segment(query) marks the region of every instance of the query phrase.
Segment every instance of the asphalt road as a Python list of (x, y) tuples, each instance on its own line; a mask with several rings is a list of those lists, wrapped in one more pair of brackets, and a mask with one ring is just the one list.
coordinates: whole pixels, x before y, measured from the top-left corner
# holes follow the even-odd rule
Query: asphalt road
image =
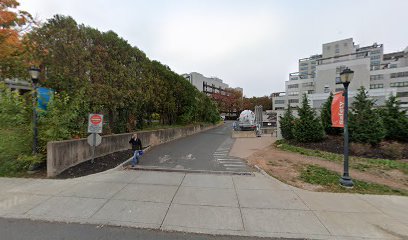
[(157, 167), (175, 169), (195, 170), (218, 171), (249, 172), (249, 168), (242, 159), (228, 156), (228, 154), (235, 140), (231, 138), (232, 122), (227, 122), (219, 127), (196, 134), (164, 144), (154, 147), (149, 151), (143, 155), (139, 164), (141, 166)]
[[(199, 234), (175, 232), (165, 232), (157, 230), (153, 230), (129, 228), (106, 226), (102, 226), (86, 224), (82, 224), (47, 222), (16, 219), (6, 219), (0, 218), (0, 239), (5, 240), (75, 240), (79, 239), (94, 240), (133, 240), (137, 239), (150, 240), (211, 240), (217, 239), (224, 240), (233, 240), (231, 239), (243, 240), (250, 239), (254, 240), (267, 239), (265, 238), (229, 236), (218, 236)], [(267, 238), (270, 239), (277, 239), (275, 238)]]

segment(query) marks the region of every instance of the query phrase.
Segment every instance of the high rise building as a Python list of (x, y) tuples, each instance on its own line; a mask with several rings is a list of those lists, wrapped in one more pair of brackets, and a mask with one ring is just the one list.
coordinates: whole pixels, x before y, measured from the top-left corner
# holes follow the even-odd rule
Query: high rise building
[(308, 58), (299, 59), (299, 68), (298, 72), (290, 73), (289, 78), (285, 83), (285, 92), (276, 93), (272, 94), (273, 110), (284, 110), (289, 104), (292, 108), (300, 105), (303, 94), (307, 94), (311, 105), (316, 109), (320, 109), (328, 97), (330, 92), (337, 92), (343, 90), (343, 86), (340, 81), (340, 72), (347, 67), (354, 71), (354, 77), (349, 87), (349, 95), (351, 103), (358, 90), (363, 85), (368, 91), (370, 97), (376, 100), (376, 106), (384, 105), (385, 100), (391, 94), (396, 95), (401, 102), (403, 108), (408, 108), (408, 47), (403, 51), (384, 54), (383, 44), (379, 44), (375, 43), (370, 46), (361, 47), (353, 42), (352, 38), (342, 40), (323, 44), (322, 47), (322, 54), (313, 55)]
[(241, 92), (242, 94), (243, 90), (243, 89), (239, 87), (234, 88), (230, 88), (228, 84), (225, 83), (220, 79), (216, 77), (206, 77), (201, 74), (196, 72), (191, 72), (193, 73), (186, 74), (182, 74), (182, 76), (200, 91), (210, 95), (214, 93), (219, 93), (224, 95), (230, 89)]

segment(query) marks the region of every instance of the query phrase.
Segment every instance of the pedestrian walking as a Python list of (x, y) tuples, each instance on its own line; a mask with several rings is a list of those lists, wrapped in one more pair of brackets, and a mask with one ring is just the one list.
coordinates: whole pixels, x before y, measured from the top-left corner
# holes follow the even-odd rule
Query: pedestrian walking
[(142, 147), (142, 143), (140, 139), (138, 138), (137, 134), (133, 134), (129, 142), (131, 145), (132, 143), (132, 150), (134, 153), (131, 163), (132, 167), (135, 167), (136, 164), (138, 164), (140, 155), (141, 155)]

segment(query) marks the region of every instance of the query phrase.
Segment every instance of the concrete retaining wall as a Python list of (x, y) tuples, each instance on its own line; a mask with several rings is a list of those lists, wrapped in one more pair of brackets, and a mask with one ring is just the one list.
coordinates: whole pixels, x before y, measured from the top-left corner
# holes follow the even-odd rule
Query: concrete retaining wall
[[(80, 163), (91, 159), (91, 148), (87, 142), (87, 139), (77, 139), (73, 140), (59, 141), (48, 142), (47, 147), (47, 177), (53, 177), (71, 167)], [(218, 125), (196, 125), (186, 127), (169, 129), (165, 129), (150, 131), (145, 131), (137, 132), (138, 136), (141, 140), (144, 147), (149, 145), (154, 146), (203, 131), (204, 131), (217, 126)], [(100, 145), (96, 147), (95, 157), (99, 157), (116, 152), (126, 150), (131, 148), (129, 141), (133, 133), (126, 133), (124, 134), (110, 135), (102, 136), (102, 141)]]

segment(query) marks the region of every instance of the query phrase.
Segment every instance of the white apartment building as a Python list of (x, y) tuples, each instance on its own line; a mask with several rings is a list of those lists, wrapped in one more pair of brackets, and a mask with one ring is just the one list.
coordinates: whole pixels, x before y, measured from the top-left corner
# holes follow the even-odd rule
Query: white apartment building
[(285, 92), (277, 93), (272, 94), (273, 108), (276, 111), (286, 109), (289, 102), (291, 107), (295, 107), (301, 105), (302, 94), (307, 94), (311, 104), (315, 109), (319, 110), (328, 97), (330, 92), (337, 92), (343, 90), (339, 75), (342, 70), (347, 67), (354, 71), (354, 76), (352, 81), (349, 86), (349, 101), (351, 103), (360, 86), (364, 86), (368, 91), (370, 97), (376, 100), (376, 105), (381, 106), (390, 94), (396, 95), (401, 102), (403, 108), (408, 108), (408, 46), (404, 51), (385, 54), (382, 44), (375, 43), (370, 46), (362, 47), (355, 45), (352, 38), (342, 40), (324, 44), (322, 46), (322, 54), (313, 55), (308, 58), (299, 59), (299, 72), (289, 73), (289, 78), (285, 83)]
[(228, 84), (224, 83), (223, 82), (222, 80), (216, 77), (206, 77), (201, 74), (196, 72), (191, 72), (193, 73), (186, 74), (182, 74), (183, 77), (187, 80), (200, 91), (206, 93), (206, 94), (219, 93), (224, 94), (226, 89), (233, 89), (237, 91), (243, 92), (243, 89), (239, 87), (234, 88), (230, 88)]

